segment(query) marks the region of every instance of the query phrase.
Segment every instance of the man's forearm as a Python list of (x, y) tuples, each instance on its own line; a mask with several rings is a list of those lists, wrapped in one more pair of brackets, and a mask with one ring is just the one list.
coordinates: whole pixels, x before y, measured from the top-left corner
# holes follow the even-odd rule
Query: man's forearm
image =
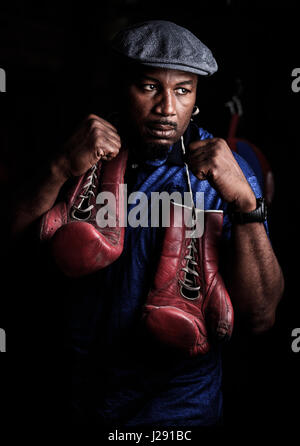
[(31, 183), (28, 190), (21, 190), (15, 200), (12, 211), (11, 226), (11, 234), (13, 238), (20, 236), (30, 225), (51, 208), (54, 204), (61, 188), (67, 179), (60, 167), (60, 162), (58, 161), (52, 163), (41, 173), (39, 178), (34, 178)]
[(254, 332), (260, 332), (269, 328), (273, 325), (275, 318), (275, 311), (278, 303), (283, 293), (284, 283), (282, 272), (272, 248), (264, 227), (263, 223), (249, 223), (244, 225), (233, 225), (232, 230), (232, 252), (230, 266), (228, 286), (233, 304), (236, 310), (250, 323), (251, 327)]
[(121, 147), (121, 140), (116, 128), (106, 121), (96, 115), (90, 114), (79, 127), (76, 132), (65, 145), (60, 156), (53, 161), (48, 168), (40, 174), (40, 178), (34, 179), (29, 189), (25, 191), (20, 191), (19, 197), (16, 197), (12, 212), (11, 231), (13, 238), (17, 237), (23, 233), (30, 225), (51, 208), (54, 204), (61, 188), (68, 178), (80, 176), (84, 174), (101, 159), (105, 160), (109, 160), (116, 157)]

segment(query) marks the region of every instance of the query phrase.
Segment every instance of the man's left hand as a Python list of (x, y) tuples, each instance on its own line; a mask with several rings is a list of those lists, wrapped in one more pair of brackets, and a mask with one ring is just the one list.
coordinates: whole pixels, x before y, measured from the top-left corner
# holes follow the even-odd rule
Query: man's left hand
[(218, 192), (222, 199), (228, 203), (234, 203), (236, 211), (245, 212), (250, 212), (256, 208), (256, 198), (251, 188), (225, 140), (218, 138), (214, 138), (192, 142), (189, 146), (188, 165), (195, 176), (201, 180), (207, 180), (214, 189)]

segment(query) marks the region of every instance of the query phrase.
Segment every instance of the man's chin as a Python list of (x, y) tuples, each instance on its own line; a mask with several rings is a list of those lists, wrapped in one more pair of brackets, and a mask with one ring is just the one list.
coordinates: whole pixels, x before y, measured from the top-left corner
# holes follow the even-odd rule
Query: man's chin
[(167, 155), (172, 144), (173, 143), (164, 143), (153, 141), (144, 141), (139, 144), (134, 145), (134, 150), (136, 153), (137, 157), (144, 161), (150, 160), (162, 159), (166, 158)]
[(141, 148), (140, 155), (144, 160), (151, 160), (162, 159), (166, 158), (167, 155), (172, 144), (171, 143), (149, 142), (144, 142)]

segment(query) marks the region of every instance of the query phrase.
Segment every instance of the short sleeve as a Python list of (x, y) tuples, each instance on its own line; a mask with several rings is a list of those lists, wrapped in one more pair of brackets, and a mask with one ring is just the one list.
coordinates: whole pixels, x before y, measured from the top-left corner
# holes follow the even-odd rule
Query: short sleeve
[(199, 130), (199, 132), (200, 140), (209, 139), (213, 138), (213, 135), (206, 130), (200, 127)]

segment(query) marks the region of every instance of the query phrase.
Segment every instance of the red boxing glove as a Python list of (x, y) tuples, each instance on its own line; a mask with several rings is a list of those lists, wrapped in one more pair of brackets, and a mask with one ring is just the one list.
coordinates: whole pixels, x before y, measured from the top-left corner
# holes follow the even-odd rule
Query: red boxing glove
[[(119, 257), (123, 250), (124, 238), (124, 194), (119, 192), (119, 186), (124, 183), (124, 177), (128, 153), (124, 150), (120, 150), (119, 154), (112, 160), (108, 162), (98, 163), (85, 174), (79, 177), (73, 188), (69, 193), (65, 201), (57, 203), (53, 208), (43, 215), (40, 226), (40, 240), (51, 240), (51, 247), (54, 258), (61, 270), (69, 277), (78, 277), (95, 272), (109, 265)], [(97, 213), (104, 204), (97, 204), (96, 195), (100, 192), (111, 193), (115, 199), (111, 208), (109, 200), (106, 206), (108, 218), (105, 220), (113, 219), (115, 225), (101, 228), (97, 223)]]
[[(161, 257), (155, 277), (154, 285), (149, 294), (144, 308), (143, 321), (148, 331), (159, 342), (174, 348), (190, 356), (207, 353), (210, 348), (210, 341), (214, 340), (218, 342), (229, 339), (233, 329), (233, 310), (231, 302), (222, 279), (218, 272), (218, 242), (221, 236), (223, 217), (223, 211), (204, 211), (204, 231), (202, 236), (198, 238), (185, 238), (188, 230), (184, 223), (182, 206), (171, 203), (170, 227), (166, 227)], [(182, 221), (181, 227), (176, 227), (179, 216)]]

